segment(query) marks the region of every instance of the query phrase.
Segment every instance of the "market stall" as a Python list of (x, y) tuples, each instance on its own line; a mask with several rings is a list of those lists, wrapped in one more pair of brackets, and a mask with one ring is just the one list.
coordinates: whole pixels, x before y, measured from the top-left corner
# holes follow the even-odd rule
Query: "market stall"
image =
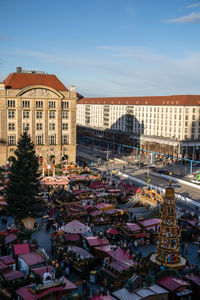
[(74, 220), (65, 225), (61, 227), (61, 229), (64, 233), (73, 234), (85, 234), (90, 232), (90, 227), (77, 220)]
[(132, 239), (137, 240), (138, 245), (144, 244), (145, 243), (149, 243), (149, 239), (150, 235), (149, 233), (144, 231), (137, 223), (125, 223), (120, 227), (121, 233), (127, 240), (131, 240)]
[(68, 259), (72, 262), (72, 265), (74, 269), (81, 273), (83, 273), (87, 272), (93, 268), (94, 267), (94, 263), (96, 259), (91, 253), (82, 248), (75, 246), (69, 246), (67, 252)]
[(113, 287), (116, 288), (118, 288), (122, 286), (132, 275), (134, 266), (136, 266), (137, 263), (130, 259), (128, 260), (122, 260), (116, 261), (109, 263), (105, 264), (105, 267), (102, 268), (102, 270), (105, 276), (109, 281), (113, 283)]

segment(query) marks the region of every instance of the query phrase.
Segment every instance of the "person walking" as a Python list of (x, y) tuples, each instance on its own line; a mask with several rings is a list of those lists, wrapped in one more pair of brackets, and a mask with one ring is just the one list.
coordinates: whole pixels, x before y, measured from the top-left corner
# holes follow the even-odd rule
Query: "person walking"
[(87, 290), (88, 286), (86, 280), (83, 280), (82, 287), (82, 294), (83, 296), (87, 296)]
[(67, 265), (65, 269), (65, 277), (68, 278), (69, 278), (70, 270), (69, 271), (69, 266)]
[(187, 256), (188, 252), (188, 244), (186, 242), (185, 247), (185, 253)]

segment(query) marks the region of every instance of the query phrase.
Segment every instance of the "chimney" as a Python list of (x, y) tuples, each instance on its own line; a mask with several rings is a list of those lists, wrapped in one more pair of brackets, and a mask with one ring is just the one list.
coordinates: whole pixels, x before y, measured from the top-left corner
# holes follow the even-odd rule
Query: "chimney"
[(22, 69), (22, 67), (16, 67), (16, 71), (17, 73), (21, 73)]
[(70, 92), (75, 92), (75, 86), (73, 85), (71, 86), (70, 87)]

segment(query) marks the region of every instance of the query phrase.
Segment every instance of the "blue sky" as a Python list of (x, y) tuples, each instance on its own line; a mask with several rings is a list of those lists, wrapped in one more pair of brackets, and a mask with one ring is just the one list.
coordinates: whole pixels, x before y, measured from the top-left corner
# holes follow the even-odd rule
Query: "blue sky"
[(200, 1), (196, 0), (73, 0), (0, 0), (0, 80), (16, 70), (16, 66), (21, 66), (25, 69), (42, 70), (50, 74), (56, 74), (61, 81), (68, 87), (73, 84), (79, 92), (85, 96), (143, 96), (181, 94), (200, 94)]

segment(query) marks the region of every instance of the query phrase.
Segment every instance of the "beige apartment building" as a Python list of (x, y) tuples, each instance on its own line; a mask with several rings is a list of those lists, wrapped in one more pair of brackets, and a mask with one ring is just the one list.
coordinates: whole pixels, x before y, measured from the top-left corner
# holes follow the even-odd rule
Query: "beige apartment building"
[(77, 108), (77, 122), (79, 135), (89, 135), (100, 138), (113, 140), (112, 137), (114, 137), (114, 141), (122, 143), (126, 136), (130, 145), (137, 146), (143, 149), (155, 151), (166, 154), (172, 154), (187, 158), (199, 159), (200, 145), (200, 95), (173, 95), (171, 96), (135, 97), (97, 98), (83, 98), (78, 101)]
[(0, 165), (4, 165), (14, 154), (18, 140), (25, 129), (29, 133), (36, 147), (36, 154), (43, 160), (47, 162), (53, 159), (58, 163), (64, 157), (68, 156), (70, 162), (75, 162), (76, 156), (76, 103), (79, 96), (72, 85), (69, 91), (55, 75), (46, 74), (43, 72), (29, 71), (25, 71), (18, 67), (16, 72), (9, 74), (7, 78), (0, 84)]

